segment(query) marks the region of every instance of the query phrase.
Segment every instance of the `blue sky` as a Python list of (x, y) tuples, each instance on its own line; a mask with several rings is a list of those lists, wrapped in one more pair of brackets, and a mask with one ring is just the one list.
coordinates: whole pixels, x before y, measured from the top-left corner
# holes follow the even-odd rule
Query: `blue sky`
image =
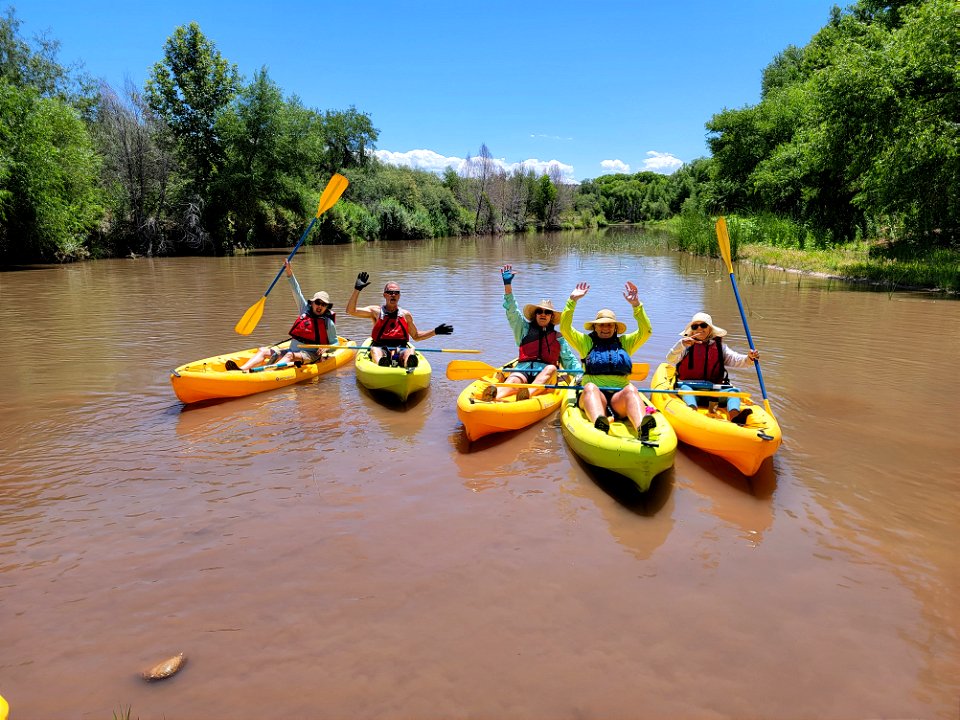
[(354, 107), (369, 114), (380, 133), (376, 151), (384, 161), (437, 170), (477, 154), (482, 142), (508, 170), (521, 163), (540, 172), (553, 162), (569, 180), (583, 180), (612, 172), (673, 171), (682, 163), (707, 155), (705, 123), (718, 111), (757, 103), (762, 69), (789, 44), (803, 46), (828, 20), (834, 0), (614, 0), (537, 2), (489, 0), (482, 4), (427, 0), (347, 2), (284, 0), (219, 2), (168, 0), (146, 3), (112, 0), (31, 0), (14, 5), (24, 38), (45, 32), (61, 42), (61, 63), (83, 62), (86, 71), (121, 90), (127, 77), (141, 88), (152, 65), (162, 59), (164, 43), (177, 26), (194, 21), (248, 80), (262, 65), (287, 95), (298, 95), (306, 106), (323, 111)]

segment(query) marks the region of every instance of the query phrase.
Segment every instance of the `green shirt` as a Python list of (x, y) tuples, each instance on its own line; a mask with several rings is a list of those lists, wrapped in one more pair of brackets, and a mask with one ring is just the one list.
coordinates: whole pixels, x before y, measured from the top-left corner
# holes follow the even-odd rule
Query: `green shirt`
[[(568, 299), (561, 316), (559, 328), (561, 333), (574, 350), (579, 353), (582, 358), (586, 358), (593, 346), (593, 340), (589, 335), (574, 329), (572, 325), (576, 301)], [(630, 356), (648, 340), (652, 332), (651, 324), (641, 302), (633, 310), (633, 314), (639, 326), (636, 331), (618, 336), (621, 346)], [(585, 374), (580, 381), (584, 384), (591, 382), (601, 387), (625, 387), (629, 382), (629, 377), (621, 375), (589, 375)]]

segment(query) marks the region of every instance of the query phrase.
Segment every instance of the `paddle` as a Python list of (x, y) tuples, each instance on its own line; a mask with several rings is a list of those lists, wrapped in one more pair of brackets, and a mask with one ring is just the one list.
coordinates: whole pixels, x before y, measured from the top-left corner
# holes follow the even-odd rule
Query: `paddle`
[[(510, 368), (499, 368), (481, 361), (465, 360), (453, 360), (447, 366), (446, 375), (449, 380), (469, 380), (478, 379), (501, 371), (509, 373)], [(639, 381), (645, 379), (649, 371), (649, 365), (645, 363), (633, 363), (630, 379)], [(558, 373), (565, 373), (582, 374), (583, 370), (575, 369), (559, 369)]]
[[(749, 329), (743, 305), (738, 290), (732, 264), (730, 242), (724, 217), (720, 216), (716, 223), (716, 229), (720, 251), (727, 268), (749, 345), (751, 351), (756, 349)], [(764, 403), (765, 410), (772, 415), (770, 405), (765, 388), (759, 360), (754, 361)]]
[[(308, 236), (316, 220), (326, 211), (336, 203), (348, 185), (348, 180), (338, 173), (334, 173), (323, 192), (320, 199), (316, 215), (312, 220), (287, 258), (287, 261), (291, 260)], [(279, 280), (284, 271), (282, 266), (277, 275), (261, 298), (247, 310), (235, 327), (235, 332), (242, 335), (248, 335), (254, 331), (262, 316), (267, 296)]]
[[(361, 351), (370, 350), (369, 346), (346, 347), (338, 345), (309, 345), (301, 344), (299, 347), (313, 349), (324, 349), (331, 348), (355, 351)], [(458, 353), (479, 354), (482, 350), (468, 349), (436, 349), (416, 347), (415, 350), (418, 352), (437, 352)], [(381, 349), (386, 350), (408, 349), (409, 348), (391, 347), (381, 347)]]
[[(636, 388), (640, 393), (653, 393), (676, 394), (717, 397), (739, 397), (745, 399), (750, 399), (749, 393), (735, 392), (688, 390), (662, 389), (646, 388)], [(537, 388), (582, 390), (584, 386), (578, 385), (547, 385), (512, 383), (491, 383), (489, 384), (496, 387)], [(600, 390), (614, 391), (624, 389), (617, 387), (599, 387)]]

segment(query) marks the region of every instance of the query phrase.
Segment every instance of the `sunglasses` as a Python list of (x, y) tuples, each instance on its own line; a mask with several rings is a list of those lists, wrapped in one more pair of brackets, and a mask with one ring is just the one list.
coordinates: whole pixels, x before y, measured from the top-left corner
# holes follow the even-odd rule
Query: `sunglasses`
[(535, 310), (535, 315), (548, 315), (552, 316), (553, 315), (553, 311), (544, 309), (539, 309), (539, 308)]
[(391, 291), (387, 290), (389, 291), (384, 291), (384, 295), (397, 296), (401, 295), (400, 291)]
[(320, 306), (325, 306), (329, 304), (321, 300), (312, 300), (312, 304)]
[(706, 329), (710, 327), (707, 323), (700, 322), (702, 323), (695, 323), (690, 325), (690, 330)]

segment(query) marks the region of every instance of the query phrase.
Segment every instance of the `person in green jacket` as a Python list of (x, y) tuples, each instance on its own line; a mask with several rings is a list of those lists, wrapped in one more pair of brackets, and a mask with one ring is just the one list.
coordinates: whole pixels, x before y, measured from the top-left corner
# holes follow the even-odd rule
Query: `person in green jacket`
[(613, 310), (601, 309), (593, 320), (583, 324), (589, 335), (572, 328), (573, 316), (577, 302), (588, 293), (590, 286), (584, 282), (579, 282), (571, 293), (561, 316), (560, 331), (573, 349), (584, 358), (583, 388), (579, 395), (578, 403), (594, 426), (602, 432), (609, 432), (608, 412), (629, 419), (641, 438), (645, 439), (656, 422), (646, 409), (646, 405), (635, 386), (629, 382), (632, 366), (631, 355), (648, 340), (653, 330), (639, 297), (637, 285), (629, 281), (625, 283), (624, 297), (633, 309), (633, 314), (638, 324), (638, 330), (626, 334), (626, 325), (617, 319)]

